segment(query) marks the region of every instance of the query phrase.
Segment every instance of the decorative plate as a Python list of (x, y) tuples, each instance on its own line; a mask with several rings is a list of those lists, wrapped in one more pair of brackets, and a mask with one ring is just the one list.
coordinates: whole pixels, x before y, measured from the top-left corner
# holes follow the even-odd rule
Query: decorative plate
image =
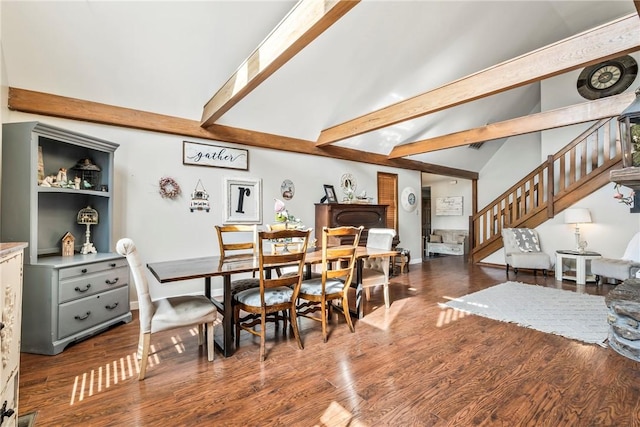
[(351, 194), (355, 194), (356, 188), (357, 188), (357, 184), (356, 180), (353, 176), (353, 175), (349, 173), (344, 173), (346, 174), (343, 174), (340, 180), (341, 186), (343, 190), (344, 194), (348, 195)]
[(412, 187), (407, 187), (403, 189), (401, 196), (401, 203), (404, 210), (408, 212), (412, 212), (416, 209), (417, 205), (417, 201), (416, 192)]
[(291, 200), (293, 197), (295, 193), (295, 187), (293, 183), (290, 179), (286, 179), (282, 182), (281, 187), (281, 194), (283, 199), (287, 200)]

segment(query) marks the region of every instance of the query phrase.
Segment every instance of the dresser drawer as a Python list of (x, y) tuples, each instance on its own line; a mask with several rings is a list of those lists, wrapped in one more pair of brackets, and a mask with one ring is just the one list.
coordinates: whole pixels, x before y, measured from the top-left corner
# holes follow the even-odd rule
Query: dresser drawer
[(62, 303), (102, 292), (122, 286), (129, 282), (129, 270), (126, 266), (100, 272), (93, 274), (87, 274), (70, 279), (64, 280), (59, 283), (58, 302)]
[(83, 331), (113, 318), (129, 312), (129, 290), (127, 286), (115, 289), (59, 305), (58, 316), (58, 340), (78, 332)]
[(127, 262), (125, 258), (120, 258), (112, 260), (80, 265), (71, 267), (61, 268), (59, 271), (59, 280), (101, 272), (107, 270), (111, 270), (127, 266)]

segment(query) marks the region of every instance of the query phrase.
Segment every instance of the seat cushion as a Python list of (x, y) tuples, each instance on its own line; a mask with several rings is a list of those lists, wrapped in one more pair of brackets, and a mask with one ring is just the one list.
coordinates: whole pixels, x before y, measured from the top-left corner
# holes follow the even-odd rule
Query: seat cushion
[[(265, 301), (266, 305), (274, 305), (282, 303), (290, 302), (294, 291), (288, 287), (282, 286), (265, 290)], [(260, 288), (252, 288), (240, 292), (235, 295), (235, 300), (248, 306), (257, 307), (261, 306)]]
[(217, 312), (216, 308), (210, 300), (204, 296), (193, 296), (189, 295), (162, 299), (154, 302), (155, 310), (151, 322), (151, 333), (162, 331), (188, 325), (195, 325), (201, 323), (214, 322), (217, 318)]
[[(312, 278), (314, 279), (304, 280), (301, 285), (300, 292), (311, 295), (321, 295), (322, 291), (322, 278)], [(325, 294), (331, 294), (338, 293), (342, 291), (344, 287), (344, 283), (340, 280), (334, 279), (327, 279), (325, 290)]]
[(538, 269), (547, 270), (551, 268), (551, 258), (546, 252), (520, 252), (518, 253), (514, 253), (506, 254), (506, 260), (508, 264), (515, 268), (521, 268)]
[(591, 273), (603, 277), (620, 280), (625, 280), (632, 277), (631, 272), (631, 268), (634, 264), (634, 262), (620, 259), (599, 258), (591, 260)]
[(231, 286), (231, 291), (232, 295), (236, 294), (242, 291), (253, 288), (259, 288), (260, 284), (260, 280), (257, 278), (247, 278), (245, 279), (240, 279), (232, 281)]

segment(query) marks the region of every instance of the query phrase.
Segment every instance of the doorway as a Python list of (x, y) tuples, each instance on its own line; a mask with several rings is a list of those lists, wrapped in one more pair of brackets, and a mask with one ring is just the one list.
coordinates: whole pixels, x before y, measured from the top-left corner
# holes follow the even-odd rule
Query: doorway
[(423, 245), (422, 243), (424, 257), (428, 257), (427, 248), (428, 237), (431, 233), (431, 188), (427, 186), (428, 187), (422, 187), (421, 191), (422, 201), (422, 237)]

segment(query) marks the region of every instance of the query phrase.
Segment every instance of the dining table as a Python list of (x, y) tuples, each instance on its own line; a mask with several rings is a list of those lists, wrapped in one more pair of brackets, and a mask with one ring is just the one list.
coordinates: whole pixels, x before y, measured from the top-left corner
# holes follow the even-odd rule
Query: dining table
[[(223, 330), (221, 342), (216, 336), (215, 343), (225, 357), (233, 356), (234, 350), (233, 336), (234, 331), (232, 295), (231, 288), (232, 276), (243, 273), (251, 273), (259, 270), (259, 258), (257, 254), (247, 254), (222, 257), (218, 255), (164, 261), (148, 263), (147, 268), (160, 284), (196, 279), (204, 279), (204, 294), (211, 300), (223, 317), (222, 322)], [(361, 282), (363, 265), (363, 260), (369, 257), (391, 257), (399, 255), (397, 251), (362, 247), (358, 247), (356, 251), (356, 266), (355, 283), (352, 282), (351, 287), (355, 292), (355, 309), (350, 311), (353, 316), (359, 318), (363, 317), (362, 286)], [(305, 268), (306, 274), (310, 274), (311, 266), (322, 262), (322, 249), (308, 250), (305, 259)], [(214, 277), (223, 277), (222, 300), (212, 297), (212, 281)]]

